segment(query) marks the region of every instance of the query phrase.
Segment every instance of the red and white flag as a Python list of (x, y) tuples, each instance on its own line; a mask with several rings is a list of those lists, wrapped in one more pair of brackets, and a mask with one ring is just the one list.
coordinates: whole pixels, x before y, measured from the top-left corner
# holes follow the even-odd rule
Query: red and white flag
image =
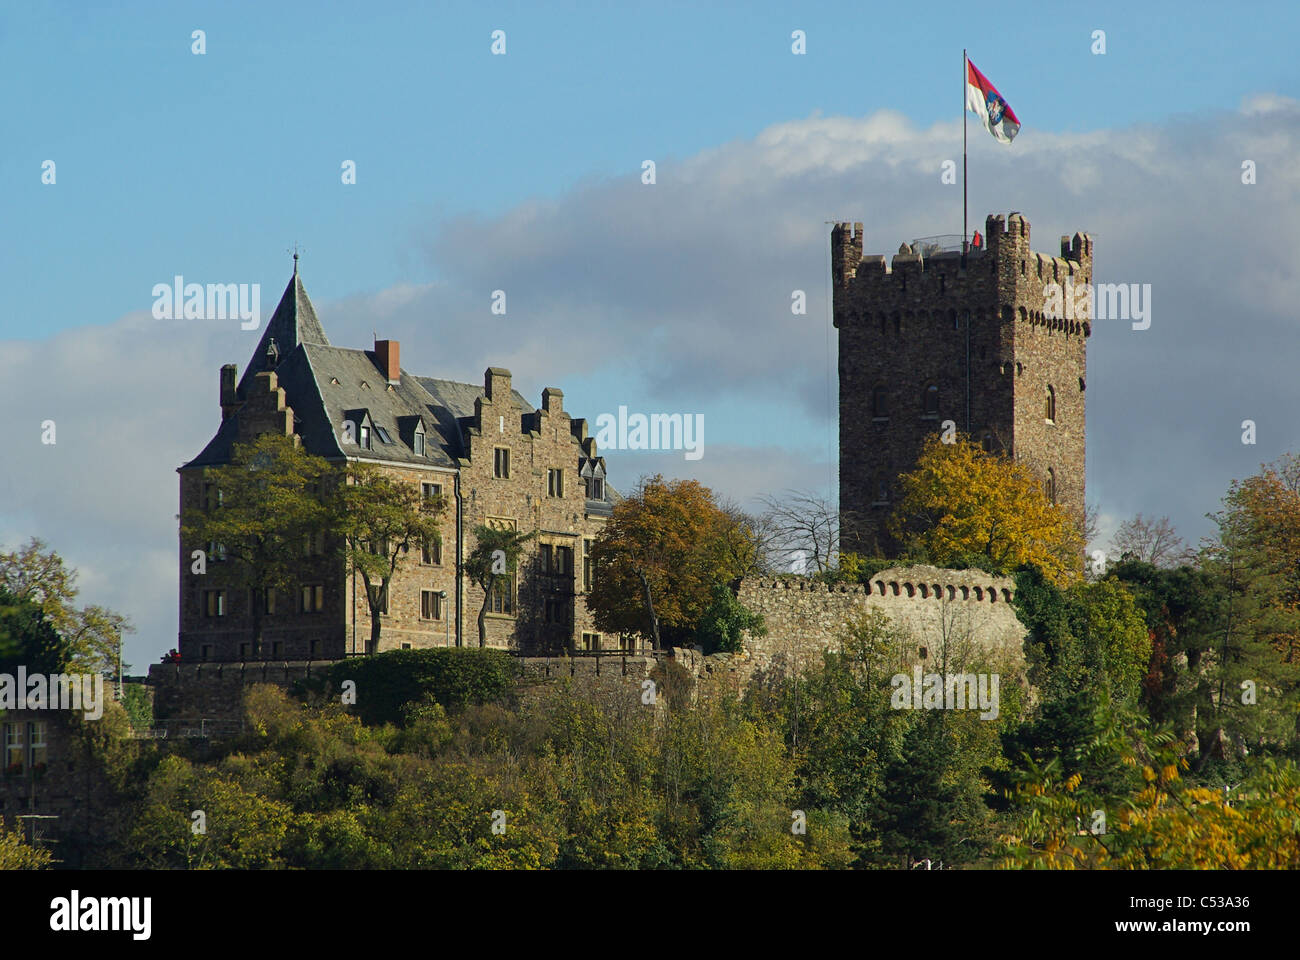
[(1011, 143), (1021, 126), (1014, 112), (994, 87), (972, 62), (967, 61), (966, 108), (981, 118), (985, 127), (1000, 143)]

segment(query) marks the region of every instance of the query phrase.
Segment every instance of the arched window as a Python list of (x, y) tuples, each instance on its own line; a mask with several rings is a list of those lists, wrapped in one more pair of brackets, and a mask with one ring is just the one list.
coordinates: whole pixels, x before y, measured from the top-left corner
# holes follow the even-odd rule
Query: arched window
[(930, 384), (924, 389), (923, 396), (923, 412), (925, 416), (937, 416), (939, 412), (939, 388), (934, 384)]
[(1046, 481), (1044, 487), (1045, 494), (1049, 501), (1054, 504), (1057, 502), (1056, 495), (1056, 478), (1053, 468), (1048, 468)]
[(1047, 388), (1045, 407), (1045, 417), (1048, 422), (1054, 423), (1056, 419), (1056, 398), (1054, 388), (1049, 384)]
[(888, 396), (886, 388), (882, 386), (878, 386), (873, 390), (872, 399), (872, 415), (876, 418), (888, 418)]

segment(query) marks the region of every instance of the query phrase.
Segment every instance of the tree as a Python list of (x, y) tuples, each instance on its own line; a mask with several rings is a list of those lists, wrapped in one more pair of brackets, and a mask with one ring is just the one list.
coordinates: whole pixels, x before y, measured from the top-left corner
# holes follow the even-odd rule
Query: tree
[(666, 481), (659, 476), (641, 480), (635, 492), (614, 506), (613, 516), (592, 544), (596, 573), (588, 600), (598, 627), (609, 632), (637, 633), (650, 639), (654, 648), (659, 650), (664, 627), (683, 638), (689, 636), (712, 599), (713, 585), (732, 582), (746, 571), (734, 543), (747, 535), (715, 502), (711, 491), (694, 480)]
[(95, 672), (117, 665), (122, 634), (134, 631), (128, 618), (98, 605), (88, 605), (79, 609), (74, 603), (79, 591), (76, 586), (77, 572), (66, 567), (62, 558), (39, 539), (32, 537), (25, 546), (11, 553), (0, 553), (0, 587), (16, 600), (26, 600), (37, 604), (50, 624), (69, 644), (70, 664)]
[(44, 849), (32, 846), (25, 842), (21, 836), (4, 828), (0, 823), (0, 870), (37, 870), (47, 868), (53, 860), (52, 855)]
[(968, 557), (979, 557), (994, 571), (1010, 572), (1026, 564), (1038, 565), (1051, 581), (1065, 585), (1081, 576), (1083, 543), (1076, 525), (1065, 510), (1049, 501), (1034, 473), (1025, 464), (986, 452), (978, 445), (962, 439), (946, 444), (934, 435), (927, 440), (914, 470), (901, 476), (902, 498), (889, 523), (891, 534), (933, 563), (943, 566)]
[(424, 545), (441, 541), (441, 524), (447, 501), (442, 495), (426, 496), (419, 484), (383, 473), (374, 464), (349, 462), (344, 481), (337, 490), (337, 527), (342, 534), (346, 561), (361, 575), (371, 620), (367, 654), (378, 653), (382, 623), (380, 614), (386, 609), (389, 585), (412, 548), (421, 549)]
[(736, 593), (725, 584), (715, 584), (712, 593), (712, 602), (702, 616), (696, 633), (697, 641), (706, 654), (718, 652), (735, 652), (741, 649), (743, 632), (748, 631), (755, 636), (766, 635), (767, 629), (762, 615), (752, 612), (741, 603)]
[[(0, 672), (12, 674), (20, 664), (29, 672), (49, 675), (63, 672), (70, 662), (72, 653), (71, 645), (55, 628), (40, 605), (28, 598), (17, 598), (0, 586)], [(18, 692), (21, 698), (26, 696), (26, 690)]]
[(517, 531), (480, 525), (473, 532), (475, 545), (467, 557), (464, 566), (465, 574), (484, 591), (484, 597), (477, 621), (480, 647), (486, 647), (486, 618), (497, 584), (514, 575), (525, 543), (535, 536), (535, 532), (521, 533)]
[(836, 506), (825, 498), (811, 491), (787, 491), (783, 498), (765, 497), (761, 499), (767, 508), (764, 514), (765, 524), (771, 532), (774, 550), (779, 551), (789, 563), (801, 556), (807, 566), (804, 572), (822, 573), (830, 569), (839, 548), (840, 514)]
[(1195, 555), (1177, 534), (1167, 515), (1156, 519), (1145, 519), (1140, 512), (1135, 518), (1122, 522), (1112, 540), (1112, 553), (1117, 558), (1125, 558), (1147, 563), (1163, 568), (1176, 567), (1191, 560)]
[(298, 438), (264, 434), (250, 443), (234, 445), (230, 464), (208, 469), (203, 480), (208, 485), (203, 506), (188, 509), (182, 516), (181, 537), (189, 549), (205, 551), (208, 565), (224, 556), (226, 583), (238, 590), (251, 591), (251, 610), (253, 656), (260, 656), (263, 644), (264, 595), (266, 590), (290, 588), (299, 574), (304, 544), (311, 535), (328, 527), (331, 517), (322, 491), (333, 468), (323, 459), (306, 453)]

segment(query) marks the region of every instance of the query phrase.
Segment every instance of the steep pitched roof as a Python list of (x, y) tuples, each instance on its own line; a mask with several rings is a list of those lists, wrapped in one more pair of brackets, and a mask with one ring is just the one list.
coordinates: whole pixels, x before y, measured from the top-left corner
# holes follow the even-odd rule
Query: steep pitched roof
[(242, 395), (254, 375), (268, 368), (267, 351), (270, 341), (274, 338), (281, 360), (285, 359), (299, 344), (308, 343), (330, 345), (302, 283), (295, 260), (294, 272), (255, 350), (252, 358), (239, 383), (239, 391)]

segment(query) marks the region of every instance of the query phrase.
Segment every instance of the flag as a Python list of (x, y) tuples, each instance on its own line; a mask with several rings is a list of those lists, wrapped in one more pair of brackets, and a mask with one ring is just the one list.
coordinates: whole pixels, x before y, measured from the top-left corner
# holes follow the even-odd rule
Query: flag
[(1011, 143), (1021, 127), (1014, 112), (993, 86), (971, 61), (967, 61), (966, 108), (982, 119), (985, 127), (1000, 143)]

